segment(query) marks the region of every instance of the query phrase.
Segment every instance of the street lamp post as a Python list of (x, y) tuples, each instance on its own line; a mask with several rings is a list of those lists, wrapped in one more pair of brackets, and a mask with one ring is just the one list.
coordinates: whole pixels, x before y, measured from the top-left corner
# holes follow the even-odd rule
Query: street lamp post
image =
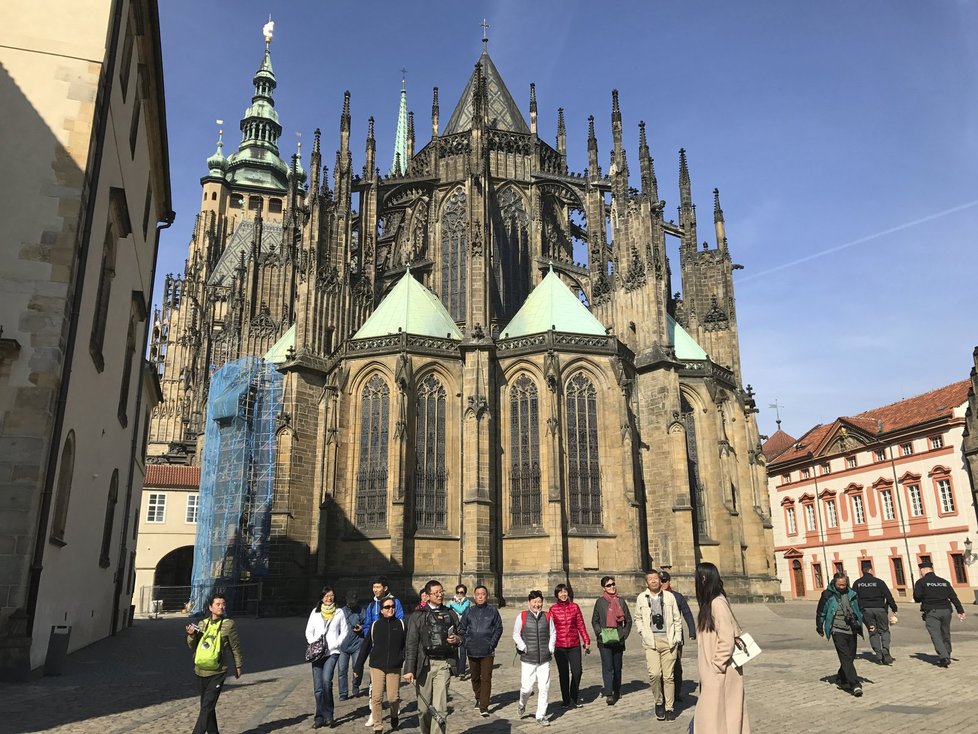
[(827, 576), (829, 570), (828, 566), (827, 555), (821, 520), (820, 505), (819, 506), (818, 473), (813, 452), (808, 452), (808, 457), (812, 463), (812, 470), (814, 479), (815, 495), (815, 511), (816, 529), (818, 530), (820, 543), (823, 557), (824, 571)]
[[(900, 485), (895, 466), (895, 461), (893, 457), (892, 444), (887, 442), (885, 445), (888, 455), (894, 482), (894, 491), (898, 512), (901, 533), (904, 542), (911, 579), (914, 579), (913, 564), (913, 559), (910, 550), (902, 505), (902, 500), (900, 490)], [(882, 437), (883, 429), (883, 425), (881, 420), (877, 419), (877, 438), (881, 445), (884, 444)]]

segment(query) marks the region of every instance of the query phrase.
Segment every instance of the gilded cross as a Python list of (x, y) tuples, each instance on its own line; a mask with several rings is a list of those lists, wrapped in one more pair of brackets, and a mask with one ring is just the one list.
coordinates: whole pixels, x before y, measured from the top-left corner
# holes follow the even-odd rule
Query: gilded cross
[(488, 29), (491, 27), (487, 20), (484, 18), (481, 24), (480, 24), (483, 30), (483, 44), (487, 43), (488, 39), (487, 34)]

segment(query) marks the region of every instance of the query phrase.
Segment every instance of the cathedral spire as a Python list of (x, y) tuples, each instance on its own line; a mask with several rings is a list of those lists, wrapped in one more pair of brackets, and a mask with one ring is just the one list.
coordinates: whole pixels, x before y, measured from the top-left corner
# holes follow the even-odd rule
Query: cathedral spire
[(653, 205), (658, 202), (657, 182), (654, 169), (654, 161), (651, 156), (646, 134), (646, 126), (644, 121), (640, 121), (639, 126), (640, 139), (639, 148), (639, 155), (642, 191), (651, 198)]
[(562, 170), (566, 170), (566, 131), (564, 114), (564, 110), (561, 106), (558, 110), (557, 132), (556, 149), (561, 158)]
[[(375, 157), (376, 145), (374, 133), (374, 119), (372, 116), (368, 118), (368, 129), (365, 147), (365, 163), (363, 171), (363, 179), (367, 180), (373, 177), (375, 170)], [(393, 165), (390, 173), (394, 173)]]
[(406, 171), (409, 160), (408, 151), (408, 118), (405, 75), (406, 69), (401, 68), (402, 76), (399, 108), (390, 173), (392, 175), (403, 175)]
[(680, 205), (679, 209), (680, 223), (683, 230), (682, 242), (685, 249), (695, 252), (697, 245), (696, 218), (696, 207), (692, 202), (691, 185), (687, 162), (685, 149), (680, 149), (680, 172), (679, 176), (680, 196)]
[(598, 164), (598, 149), (594, 123), (594, 116), (590, 115), (588, 118), (588, 171), (590, 178), (595, 178), (599, 175)]
[(692, 205), (691, 192), (691, 185), (687, 162), (685, 148), (679, 150), (680, 160), (679, 185), (680, 187), (680, 205), (684, 208)]
[(413, 158), (415, 146), (415, 138), (414, 115), (413, 111), (408, 111), (408, 118), (407, 149), (407, 160), (409, 161)]
[(436, 85), (433, 89), (432, 114), (432, 138), (438, 137), (439, 132), (439, 95), (438, 88)]
[(530, 83), (530, 100), (529, 104), (530, 118), (530, 130), (531, 134), (537, 134), (537, 105), (535, 83)]
[(720, 205), (719, 194), (719, 189), (715, 187), (714, 192), (714, 217), (716, 237), (716, 244), (718, 249), (723, 250), (727, 250), (727, 242), (725, 234), (725, 226), (723, 210)]
[(287, 187), (288, 165), (281, 159), (278, 143), (282, 130), (274, 103), (273, 94), (278, 82), (272, 69), (270, 47), (275, 24), (270, 20), (262, 29), (265, 45), (262, 61), (253, 78), (254, 91), (251, 102), (240, 121), (242, 139), (237, 151), (228, 158), (228, 178), (233, 181), (239, 177), (250, 185), (284, 191)]

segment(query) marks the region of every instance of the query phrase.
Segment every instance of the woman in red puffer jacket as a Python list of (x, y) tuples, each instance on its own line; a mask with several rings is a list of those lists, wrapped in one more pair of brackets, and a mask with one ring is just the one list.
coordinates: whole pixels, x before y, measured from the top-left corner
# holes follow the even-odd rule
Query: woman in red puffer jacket
[(582, 672), (581, 643), (583, 643), (585, 653), (590, 655), (590, 640), (580, 607), (572, 601), (569, 588), (564, 584), (558, 584), (554, 591), (556, 602), (548, 609), (556, 630), (556, 645), (554, 656), (558, 670), (562, 700), (562, 705), (566, 708), (584, 706), (579, 699), (579, 689)]

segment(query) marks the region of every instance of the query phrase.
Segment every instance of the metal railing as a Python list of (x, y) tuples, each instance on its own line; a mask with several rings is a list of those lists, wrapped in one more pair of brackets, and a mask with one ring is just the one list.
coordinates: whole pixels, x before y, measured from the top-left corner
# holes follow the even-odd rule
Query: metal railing
[(192, 598), (205, 598), (218, 591), (226, 594), (227, 606), (227, 614), (237, 616), (259, 616), (262, 596), (262, 585), (260, 581), (237, 584), (228, 584), (214, 583), (198, 589), (190, 585), (180, 586), (144, 586), (140, 588), (136, 611), (137, 615), (157, 617), (166, 613), (191, 613), (196, 611), (190, 608)]

